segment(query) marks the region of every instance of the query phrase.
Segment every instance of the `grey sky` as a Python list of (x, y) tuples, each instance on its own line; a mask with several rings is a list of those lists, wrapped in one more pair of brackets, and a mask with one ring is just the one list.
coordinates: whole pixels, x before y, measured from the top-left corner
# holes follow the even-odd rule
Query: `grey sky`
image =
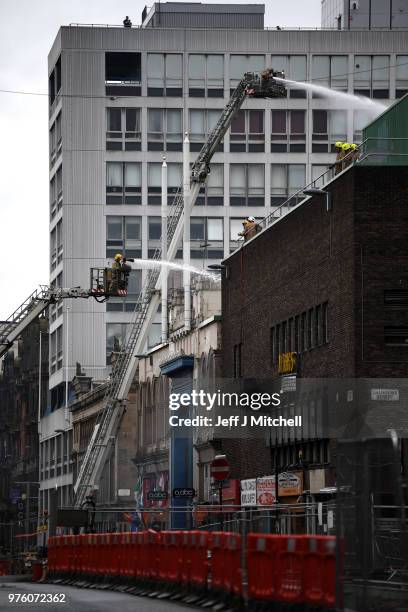
[[(1, 172), (0, 195), (0, 258), (1, 264), (0, 320), (7, 318), (26, 296), (40, 284), (48, 282), (49, 273), (48, 196), (48, 156), (47, 97), (0, 93), (0, 132), (1, 136), (0, 161)], [(125, 16), (129, 15), (135, 25), (140, 23), (140, 15), (146, 3), (140, 0), (13, 0), (0, 0), (0, 89), (47, 93), (47, 55), (60, 25), (80, 23), (120, 24)], [(264, 0), (266, 7), (265, 26), (319, 27), (321, 0)]]

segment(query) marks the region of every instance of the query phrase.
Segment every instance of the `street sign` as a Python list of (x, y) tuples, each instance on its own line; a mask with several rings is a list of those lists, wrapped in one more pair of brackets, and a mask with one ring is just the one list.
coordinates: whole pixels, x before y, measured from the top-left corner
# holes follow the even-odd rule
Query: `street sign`
[(176, 498), (192, 498), (195, 496), (195, 492), (194, 488), (189, 488), (185, 487), (187, 488), (174, 488), (173, 491), (173, 497)]
[(371, 388), (371, 400), (376, 401), (399, 401), (399, 389), (389, 389), (383, 388), (377, 389)]
[(150, 500), (158, 500), (160, 501), (167, 500), (169, 494), (165, 491), (158, 490), (156, 491), (149, 491), (147, 494), (147, 499)]
[(257, 497), (256, 488), (256, 478), (252, 478), (254, 479), (249, 479), (241, 480), (241, 506), (246, 507), (256, 506)]
[(229, 478), (230, 472), (230, 468), (229, 463), (225, 455), (217, 455), (213, 460), (211, 464), (211, 476), (216, 480), (224, 480)]

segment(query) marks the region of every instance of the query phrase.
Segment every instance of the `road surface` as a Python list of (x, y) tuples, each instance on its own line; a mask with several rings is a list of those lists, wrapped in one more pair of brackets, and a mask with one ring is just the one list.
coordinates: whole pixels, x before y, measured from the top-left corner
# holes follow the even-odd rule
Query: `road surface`
[[(27, 582), (16, 582), (6, 579), (0, 583), (0, 612), (11, 612), (15, 610), (38, 610), (49, 612), (111, 612), (115, 610), (122, 612), (185, 612), (192, 611), (192, 607), (165, 600), (150, 599), (146, 597), (137, 597), (129, 594), (113, 591), (93, 589), (84, 589), (63, 585), (42, 584)], [(52, 595), (65, 594), (65, 602), (26, 602), (17, 601), (17, 594), (26, 599), (30, 593), (29, 600), (36, 599), (41, 599), (41, 594)], [(14, 602), (10, 601), (14, 594)]]

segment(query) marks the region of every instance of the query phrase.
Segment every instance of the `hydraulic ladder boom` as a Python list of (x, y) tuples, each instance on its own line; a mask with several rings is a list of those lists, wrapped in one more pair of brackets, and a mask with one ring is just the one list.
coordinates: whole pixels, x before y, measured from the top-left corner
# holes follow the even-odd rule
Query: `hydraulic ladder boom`
[[(149, 271), (136, 305), (129, 327), (129, 334), (117, 357), (107, 384), (103, 404), (98, 416), (94, 431), (81, 465), (80, 471), (74, 486), (75, 499), (74, 508), (81, 508), (87, 496), (97, 489), (105, 463), (111, 452), (124, 411), (127, 397), (136, 372), (138, 356), (143, 351), (149, 330), (156, 313), (160, 300), (160, 267)], [(246, 73), (233, 93), (192, 167), (190, 179), (191, 184), (189, 202), (183, 203), (183, 192), (181, 186), (176, 194), (168, 217), (167, 240), (167, 256), (170, 261), (174, 259), (182, 237), (184, 220), (184, 208), (191, 212), (200, 190), (210, 171), (210, 162), (237, 112), (247, 97), (256, 97), (269, 98), (286, 96), (286, 89), (282, 84), (274, 79), (275, 76), (284, 77), (283, 73), (269, 69), (259, 73)], [(158, 262), (161, 258), (161, 250), (157, 249), (153, 257)]]

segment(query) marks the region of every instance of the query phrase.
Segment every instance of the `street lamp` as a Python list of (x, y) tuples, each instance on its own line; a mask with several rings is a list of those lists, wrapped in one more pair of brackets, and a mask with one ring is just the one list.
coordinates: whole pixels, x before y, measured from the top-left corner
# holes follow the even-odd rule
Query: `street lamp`
[(303, 190), (304, 195), (311, 196), (315, 195), (318, 196), (326, 196), (326, 209), (327, 211), (331, 210), (331, 201), (330, 192), (329, 192), (325, 190), (314, 187), (309, 187)]

